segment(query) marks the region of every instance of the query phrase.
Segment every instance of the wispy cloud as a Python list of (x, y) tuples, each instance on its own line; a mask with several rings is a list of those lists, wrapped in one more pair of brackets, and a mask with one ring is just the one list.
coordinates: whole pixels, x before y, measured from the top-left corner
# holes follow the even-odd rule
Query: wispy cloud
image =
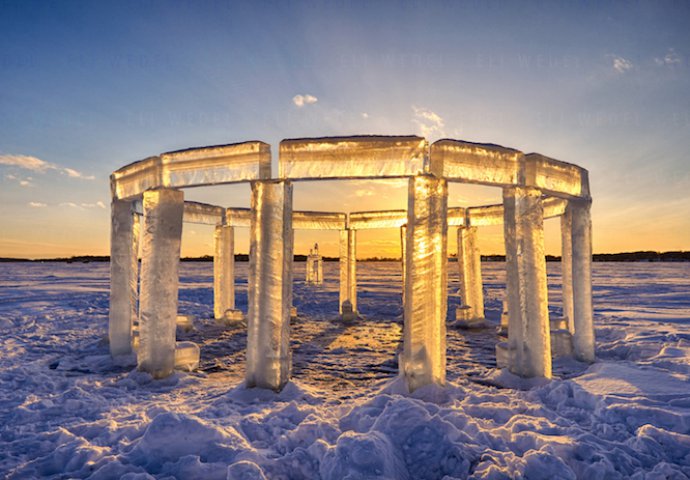
[(36, 208), (42, 208), (47, 207), (47, 204), (40, 202), (33, 202), (33, 201), (28, 203), (29, 207)]
[(302, 108), (306, 105), (314, 104), (318, 102), (318, 98), (309, 94), (298, 94), (293, 97), (292, 101), (298, 108)]
[(89, 203), (81, 202), (83, 203), (67, 202), (63, 202), (58, 205), (62, 207), (67, 207), (79, 209), (87, 209), (98, 208), (105, 209), (106, 205), (101, 201), (98, 201), (94, 203)]
[(419, 133), (424, 137), (428, 139), (434, 138), (435, 139), (445, 135), (444, 128), (445, 124), (443, 118), (436, 113), (428, 109), (416, 106), (412, 106), (413, 112), (413, 121), (417, 126)]
[(617, 73), (622, 74), (632, 69), (634, 65), (631, 61), (620, 56), (612, 55), (612, 67)]
[(72, 178), (77, 178), (87, 180), (94, 180), (94, 176), (85, 175), (78, 171), (70, 168), (62, 167), (52, 163), (43, 160), (33, 156), (25, 155), (0, 154), (0, 165), (2, 165), (40, 173), (45, 173), (52, 170), (57, 171)]
[(95, 177), (91, 175), (88, 176), (76, 170), (69, 168), (66, 168), (62, 169), (63, 173), (72, 178), (76, 178), (88, 180), (93, 180)]
[(361, 116), (363, 119), (367, 119), (369, 118), (369, 114), (367, 112), (363, 112), (361, 115)]
[(666, 54), (662, 57), (655, 57), (654, 62), (659, 66), (671, 66), (678, 65), (682, 63), (681, 57), (677, 54), (673, 48), (670, 48)]

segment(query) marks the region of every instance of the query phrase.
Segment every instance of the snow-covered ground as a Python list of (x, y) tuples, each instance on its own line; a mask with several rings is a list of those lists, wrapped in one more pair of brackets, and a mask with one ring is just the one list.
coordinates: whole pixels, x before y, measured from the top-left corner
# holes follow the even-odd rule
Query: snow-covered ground
[[(583, 478), (588, 480), (616, 478), (687, 478), (690, 474), (690, 264), (594, 264), (594, 284), (598, 362), (590, 367), (566, 359), (555, 362), (556, 379), (547, 384), (519, 390), (505, 387), (516, 379), (496, 370), (493, 352), (497, 337), (494, 328), (472, 332), (448, 330), (448, 385), (445, 389), (427, 388), (405, 396), (395, 379), (401, 331), (400, 267), (397, 263), (362, 263), (358, 265), (359, 307), (364, 318), (348, 327), (337, 321), (337, 263), (325, 264), (326, 285), (311, 288), (303, 283), (304, 264), (296, 264), (295, 302), (300, 314), (292, 326), (293, 380), (280, 394), (242, 388), (246, 334), (243, 328), (223, 329), (212, 324), (211, 263), (182, 264), (180, 312), (197, 315), (196, 331), (177, 335), (202, 344), (201, 370), (154, 382), (147, 375), (112, 365), (105, 340), (108, 303), (108, 264), (40, 264), (0, 264), (0, 476), (12, 478), (85, 478), (322, 479)], [(503, 263), (483, 263), (487, 316), (497, 325), (504, 286)], [(559, 264), (549, 263), (551, 313), (560, 314)], [(238, 306), (246, 310), (246, 263), (238, 263)], [(449, 293), (457, 291), (456, 265), (451, 263)], [(459, 299), (450, 296), (450, 312)]]

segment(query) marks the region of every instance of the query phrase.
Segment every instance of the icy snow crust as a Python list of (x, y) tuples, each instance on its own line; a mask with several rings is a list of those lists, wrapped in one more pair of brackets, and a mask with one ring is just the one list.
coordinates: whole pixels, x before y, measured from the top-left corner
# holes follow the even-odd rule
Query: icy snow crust
[[(148, 375), (113, 365), (106, 342), (109, 285), (107, 264), (0, 264), (0, 419), (0, 478), (40, 478), (369, 479), (538, 478), (687, 478), (690, 472), (690, 264), (593, 264), (598, 362), (589, 367), (573, 361), (555, 360), (553, 382), (525, 390), (519, 379), (494, 369), (494, 329), (467, 333), (448, 328), (447, 389), (422, 388), (409, 397), (397, 377), (395, 353), (401, 339), (400, 263), (359, 264), (359, 310), (364, 317), (347, 327), (338, 320), (338, 264), (325, 263), (325, 284), (317, 289), (304, 285), (303, 264), (296, 264), (294, 303), (301, 315), (292, 321), (293, 379), (281, 393), (243, 387), (247, 328), (223, 329), (212, 322), (212, 265), (181, 263), (180, 313), (196, 315), (195, 332), (178, 332), (178, 338), (202, 345), (201, 370), (154, 381)], [(503, 263), (482, 263), (488, 322), (497, 326), (505, 283)], [(560, 315), (560, 264), (547, 264), (551, 314)], [(237, 307), (247, 309), (247, 263), (237, 263)], [(458, 269), (449, 267), (449, 312), (457, 307)], [(496, 386), (519, 385), (523, 390)]]

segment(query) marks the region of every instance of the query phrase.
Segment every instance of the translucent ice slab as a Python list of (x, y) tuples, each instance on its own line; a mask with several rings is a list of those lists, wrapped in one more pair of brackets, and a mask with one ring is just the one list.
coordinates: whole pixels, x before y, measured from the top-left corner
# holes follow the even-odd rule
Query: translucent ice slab
[(409, 176), (428, 171), (438, 174), (442, 173), (440, 165), (428, 162), (428, 147), (425, 139), (417, 136), (354, 136), (352, 137), (337, 137), (282, 140), (280, 144), (279, 169), (279, 176), (284, 179), (375, 178)]
[(292, 223), (293, 229), (307, 229), (330, 230), (341, 230), (346, 228), (346, 214), (342, 213), (316, 212), (308, 211), (294, 211)]
[(198, 345), (193, 342), (186, 341), (182, 342), (177, 342), (175, 347), (174, 362), (175, 370), (192, 371), (199, 367), (200, 353), (200, 349)]
[(113, 197), (123, 199), (138, 196), (145, 190), (156, 187), (178, 187), (212, 185), (270, 178), (271, 174), (271, 156), (269, 144), (257, 141), (234, 144), (194, 148), (166, 153), (139, 161), (126, 166), (114, 172), (111, 176), (111, 185)]
[(187, 223), (191, 223), (213, 225), (219, 225), (223, 223), (223, 219), (225, 215), (225, 208), (218, 206), (211, 205), (203, 203), (185, 201), (183, 221)]
[(518, 182), (519, 163), (523, 153), (516, 150), (492, 144), (482, 144), (446, 139), (437, 141), (431, 145), (430, 154), (432, 161), (439, 162), (443, 167), (443, 176), (450, 181), (460, 181), (490, 185), (512, 185)]
[(557, 195), (562, 194), (574, 197), (589, 197), (589, 193), (588, 176), (587, 171), (575, 165), (563, 162), (546, 157), (540, 154), (530, 153), (525, 156), (525, 184), (531, 186), (538, 188), (544, 193)]
[(349, 228), (355, 230), (364, 229), (387, 228), (397, 228), (407, 223), (407, 214), (406, 210), (392, 210), (389, 211), (352, 212), (349, 216)]
[(251, 210), (247, 208), (227, 208), (226, 211), (226, 223), (228, 226), (239, 227), (249, 227), (251, 220)]
[(466, 208), (461, 207), (453, 207), (448, 209), (447, 214), (447, 218), (448, 226), (461, 226), (465, 225)]

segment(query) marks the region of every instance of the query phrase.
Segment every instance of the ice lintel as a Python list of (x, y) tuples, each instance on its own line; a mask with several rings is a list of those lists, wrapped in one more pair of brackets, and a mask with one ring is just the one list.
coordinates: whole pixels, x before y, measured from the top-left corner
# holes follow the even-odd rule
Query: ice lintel
[(301, 180), (347, 178), (389, 178), (413, 176), (425, 172), (430, 172), (440, 176), (442, 168), (440, 164), (428, 161), (428, 143), (424, 138), (416, 136), (350, 136), (346, 137), (332, 137), (289, 139), (282, 140), (279, 148), (279, 178), (285, 179)]
[(520, 163), (524, 153), (517, 150), (493, 144), (485, 144), (449, 139), (443, 139), (433, 143), (430, 148), (430, 161), (442, 164), (443, 177), (450, 181), (499, 186), (513, 185), (518, 183), (519, 177)]
[(466, 222), (466, 208), (462, 207), (452, 207), (447, 209), (447, 220), (448, 226), (464, 226)]
[(392, 210), (390, 211), (378, 211), (354, 212), (349, 214), (349, 228), (354, 230), (365, 229), (390, 228), (398, 228), (407, 223), (407, 210)]
[(250, 227), (251, 219), (251, 209), (247, 208), (227, 208), (225, 212), (226, 220), (226, 225), (236, 227)]
[(538, 188), (544, 193), (567, 198), (589, 198), (588, 174), (586, 170), (576, 165), (551, 158), (538, 153), (530, 153), (525, 156), (524, 178), (527, 186)]
[[(504, 222), (504, 208), (503, 204), (494, 204), (467, 208), (467, 217), (469, 226), (481, 226), (502, 225)], [(565, 210), (568, 201), (561, 198), (545, 196), (543, 197), (544, 219), (547, 219), (562, 216)], [(449, 215), (449, 226), (454, 226), (450, 221)]]
[(299, 229), (334, 230), (342, 230), (346, 228), (346, 221), (347, 217), (345, 213), (308, 211), (293, 211), (292, 222), (292, 229)]
[(185, 201), (184, 208), (183, 221), (186, 223), (191, 223), (211, 225), (219, 225), (223, 224), (225, 217), (225, 208), (218, 206), (197, 202)]
[(177, 188), (232, 183), (271, 178), (271, 159), (270, 146), (264, 142), (252, 141), (233, 144), (193, 148), (164, 153), (159, 156), (151, 157), (128, 165), (114, 172), (111, 177), (111, 190), (114, 198), (125, 199), (136, 197), (146, 190), (159, 187)]

